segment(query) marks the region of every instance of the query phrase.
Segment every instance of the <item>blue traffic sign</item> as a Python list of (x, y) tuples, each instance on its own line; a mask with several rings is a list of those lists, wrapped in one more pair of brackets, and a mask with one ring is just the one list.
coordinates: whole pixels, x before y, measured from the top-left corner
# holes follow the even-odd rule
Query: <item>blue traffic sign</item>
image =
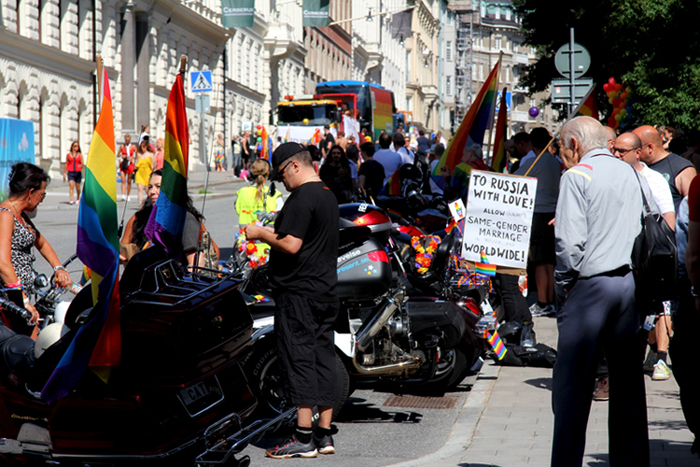
[(191, 90), (193, 93), (206, 92), (210, 92), (213, 90), (212, 71), (195, 71), (190, 73), (191, 81)]

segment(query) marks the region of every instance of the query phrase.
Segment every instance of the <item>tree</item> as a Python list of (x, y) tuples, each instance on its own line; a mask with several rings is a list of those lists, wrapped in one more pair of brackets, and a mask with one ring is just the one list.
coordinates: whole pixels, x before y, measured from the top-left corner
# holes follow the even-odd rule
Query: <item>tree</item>
[(569, 41), (569, 28), (575, 28), (575, 41), (587, 48), (591, 55), (591, 69), (585, 74), (597, 83), (597, 94), (600, 110), (605, 113), (612, 109), (601, 86), (612, 77), (632, 88), (635, 94), (634, 114), (639, 124), (666, 125), (688, 129), (700, 129), (700, 28), (697, 23), (700, 12), (700, 2), (688, 0), (512, 0), (516, 10), (521, 17), (526, 44), (535, 47), (539, 61), (525, 68), (521, 81), (532, 93), (546, 90), (552, 79), (559, 76), (554, 66), (554, 54), (561, 45)]

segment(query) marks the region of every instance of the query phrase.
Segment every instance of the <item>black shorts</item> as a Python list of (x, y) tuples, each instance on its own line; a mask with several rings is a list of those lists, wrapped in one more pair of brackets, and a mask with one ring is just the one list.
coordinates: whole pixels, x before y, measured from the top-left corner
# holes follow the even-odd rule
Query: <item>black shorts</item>
[(555, 213), (551, 213), (533, 213), (530, 242), (530, 251), (529, 258), (531, 263), (536, 265), (545, 264), (556, 264), (555, 237), (554, 225), (547, 225), (554, 218)]
[(80, 171), (68, 171), (67, 174), (67, 179), (76, 183), (80, 184), (82, 179), (82, 172)]
[(339, 306), (338, 302), (321, 302), (290, 293), (282, 293), (276, 299), (277, 308), (275, 314), (275, 331), (277, 339), (277, 348), (281, 373), (285, 381), (288, 399), (294, 405), (307, 405), (330, 406), (334, 405), (336, 380), (334, 338), (333, 326), (336, 320)]

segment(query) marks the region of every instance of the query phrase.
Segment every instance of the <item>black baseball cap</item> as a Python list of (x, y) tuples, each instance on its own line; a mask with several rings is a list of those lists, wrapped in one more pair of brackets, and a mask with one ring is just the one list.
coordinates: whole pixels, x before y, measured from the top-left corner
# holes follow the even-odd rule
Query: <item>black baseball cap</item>
[(272, 169), (268, 178), (273, 181), (277, 179), (279, 169), (281, 164), (288, 159), (300, 152), (306, 150), (306, 148), (298, 143), (292, 142), (282, 143), (273, 153), (272, 158)]

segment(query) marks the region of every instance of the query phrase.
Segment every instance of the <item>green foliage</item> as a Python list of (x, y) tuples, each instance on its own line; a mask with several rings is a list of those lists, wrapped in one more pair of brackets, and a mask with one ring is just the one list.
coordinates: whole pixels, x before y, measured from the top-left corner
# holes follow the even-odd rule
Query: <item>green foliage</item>
[(553, 78), (560, 77), (554, 66), (554, 55), (559, 47), (569, 41), (569, 28), (575, 28), (575, 41), (588, 49), (591, 55), (591, 69), (585, 74), (596, 82), (599, 108), (603, 115), (608, 115), (611, 109), (602, 87), (611, 76), (630, 87), (636, 92), (634, 110), (638, 124), (670, 125), (687, 129), (700, 128), (700, 26), (697, 20), (700, 16), (700, 2), (695, 0), (512, 0), (523, 20), (522, 24), (526, 42), (537, 49), (539, 60), (527, 68), (521, 78), (521, 84), (534, 92), (546, 90)]

